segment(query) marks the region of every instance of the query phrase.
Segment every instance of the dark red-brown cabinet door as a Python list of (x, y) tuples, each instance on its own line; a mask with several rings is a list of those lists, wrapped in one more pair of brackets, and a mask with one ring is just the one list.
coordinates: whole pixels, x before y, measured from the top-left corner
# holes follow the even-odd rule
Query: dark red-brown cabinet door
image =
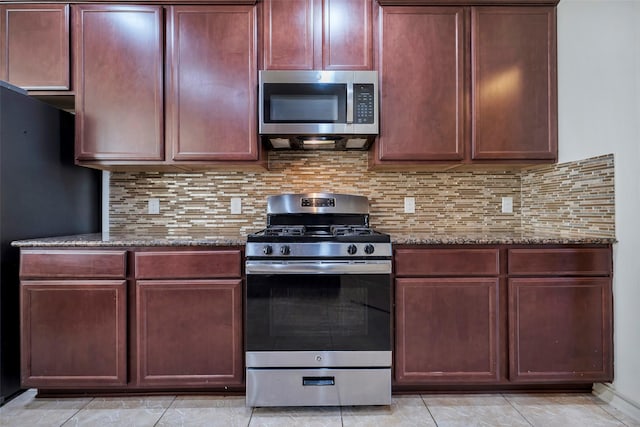
[(174, 385), (184, 387), (194, 386), (241, 385), (243, 376), (242, 313), (242, 283), (240, 279), (227, 280), (142, 280), (136, 282), (137, 380), (139, 385), (151, 386)]
[(395, 379), (397, 384), (415, 385), (437, 383), (452, 383), (499, 382), (498, 297), (498, 278), (403, 278), (396, 280), (396, 331), (394, 359), (395, 363)]
[(465, 127), (464, 89), (465, 53), (464, 8), (414, 7), (383, 7), (380, 11), (379, 27), (376, 32), (380, 38), (379, 49), (379, 70), (381, 74), (380, 135), (377, 145), (376, 161), (389, 162), (414, 162), (440, 160), (462, 160), (464, 155)]
[(322, 12), (314, 0), (264, 0), (263, 4), (262, 47), (263, 68), (267, 70), (312, 70), (314, 66), (314, 29), (318, 24), (314, 25), (314, 21), (321, 22)]
[(167, 133), (173, 152), (172, 156), (174, 161), (191, 160), (258, 160), (257, 121), (257, 66), (256, 11), (254, 6), (177, 6), (168, 8), (167, 41), (168, 86), (167, 101)]
[(612, 333), (612, 308), (611, 279), (607, 277), (582, 278), (524, 278), (510, 279), (508, 284), (509, 302), (509, 340), (510, 380), (517, 382), (594, 382), (613, 380)]
[(73, 36), (75, 53), (76, 91), (76, 158), (81, 161), (86, 160), (164, 160), (163, 61), (163, 11), (159, 6), (73, 5)]
[(70, 73), (69, 22), (69, 5), (61, 4), (12, 4), (8, 5), (0, 5), (0, 79), (30, 90), (67, 90), (71, 88)]
[(372, 70), (372, 58), (373, 54), (372, 45), (372, 0), (324, 0), (323, 62), (322, 68), (326, 70)]
[(555, 160), (557, 156), (557, 106), (555, 8), (551, 7), (479, 7), (472, 10), (472, 159), (508, 159)]
[(21, 333), (22, 387), (65, 388), (69, 387), (96, 388), (107, 386), (124, 386), (127, 381), (127, 317), (126, 284), (125, 280), (92, 280), (30, 281), (21, 282)]

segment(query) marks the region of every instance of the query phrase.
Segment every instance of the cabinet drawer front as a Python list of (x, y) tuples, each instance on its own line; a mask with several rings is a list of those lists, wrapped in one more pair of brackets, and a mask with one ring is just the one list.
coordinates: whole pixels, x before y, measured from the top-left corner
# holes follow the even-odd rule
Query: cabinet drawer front
[(610, 249), (604, 248), (559, 248), (557, 249), (512, 249), (508, 251), (508, 271), (510, 275), (610, 275), (612, 270)]
[(499, 253), (497, 249), (397, 249), (395, 253), (395, 271), (397, 276), (490, 276), (499, 274)]
[(219, 250), (217, 251), (189, 251), (149, 252), (136, 252), (135, 257), (135, 275), (137, 279), (190, 278), (200, 278), (241, 277), (241, 250)]
[(65, 250), (21, 250), (20, 274), (21, 278), (44, 278), (48, 277), (57, 278), (125, 278), (126, 272), (126, 251), (103, 251), (97, 250), (93, 251)]

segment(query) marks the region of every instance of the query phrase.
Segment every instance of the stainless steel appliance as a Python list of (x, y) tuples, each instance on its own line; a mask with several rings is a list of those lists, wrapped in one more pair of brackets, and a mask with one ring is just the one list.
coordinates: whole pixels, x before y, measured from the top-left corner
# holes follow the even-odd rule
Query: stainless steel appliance
[(266, 229), (248, 236), (246, 250), (246, 316), (245, 320), (246, 360), (246, 404), (252, 406), (386, 405), (391, 403), (391, 245), (389, 236), (369, 228), (368, 201), (366, 197), (325, 193), (273, 195), (268, 198)]
[(376, 71), (286, 71), (264, 70), (259, 72), (259, 131), (265, 144), (272, 149), (297, 149), (366, 150), (378, 134), (378, 75)]
[(74, 166), (74, 116), (28, 96), (23, 90), (0, 80), (0, 406), (20, 392), (20, 346), (19, 249), (11, 246), (13, 240), (96, 232), (100, 230), (100, 208), (101, 176), (99, 171)]

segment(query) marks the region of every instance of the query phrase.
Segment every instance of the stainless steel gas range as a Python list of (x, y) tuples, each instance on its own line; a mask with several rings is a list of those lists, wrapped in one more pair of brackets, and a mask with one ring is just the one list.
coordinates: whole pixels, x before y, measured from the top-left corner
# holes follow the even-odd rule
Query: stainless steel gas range
[(369, 210), (367, 197), (326, 193), (272, 195), (268, 198), (267, 228), (247, 237), (246, 260), (246, 402), (248, 406), (389, 405), (391, 401), (391, 247), (389, 235), (378, 232), (369, 227)]

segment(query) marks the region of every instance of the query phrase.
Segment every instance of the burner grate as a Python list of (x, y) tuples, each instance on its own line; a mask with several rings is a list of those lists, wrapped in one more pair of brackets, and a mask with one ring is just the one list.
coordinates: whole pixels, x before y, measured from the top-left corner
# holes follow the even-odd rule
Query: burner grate
[(331, 227), (331, 234), (335, 236), (357, 236), (370, 235), (374, 234), (374, 231), (368, 227), (344, 225), (335, 225)]
[(302, 224), (298, 226), (280, 226), (276, 227), (272, 226), (265, 229), (263, 234), (266, 236), (301, 236), (305, 234), (306, 228)]

